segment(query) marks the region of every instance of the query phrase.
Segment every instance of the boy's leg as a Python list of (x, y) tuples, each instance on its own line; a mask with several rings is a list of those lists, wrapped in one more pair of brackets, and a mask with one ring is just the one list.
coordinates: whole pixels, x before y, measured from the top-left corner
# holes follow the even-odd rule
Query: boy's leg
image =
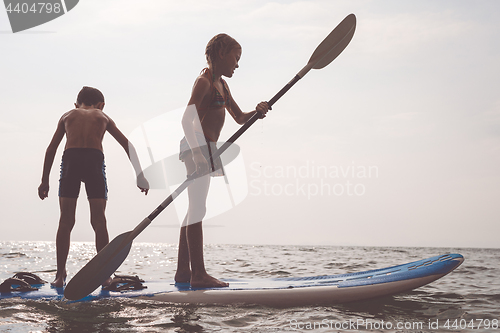
[(51, 284), (56, 287), (63, 287), (66, 276), (66, 263), (70, 246), (70, 235), (75, 223), (75, 217), (77, 198), (73, 198), (59, 197), (60, 207), (60, 216), (59, 225), (56, 238), (57, 271), (55, 280)]
[[(89, 201), (91, 220), (91, 224), (95, 233), (95, 243), (97, 252), (101, 251), (109, 242), (109, 237), (107, 229), (105, 214), (106, 203), (106, 199), (100, 198), (96, 198), (92, 199), (88, 199)], [(103, 286), (109, 286), (112, 280), (110, 276), (103, 284)]]
[(97, 253), (109, 243), (109, 237), (106, 224), (105, 212), (106, 204), (106, 199), (96, 198), (94, 199), (89, 199), (90, 210), (91, 224), (95, 233), (95, 242)]

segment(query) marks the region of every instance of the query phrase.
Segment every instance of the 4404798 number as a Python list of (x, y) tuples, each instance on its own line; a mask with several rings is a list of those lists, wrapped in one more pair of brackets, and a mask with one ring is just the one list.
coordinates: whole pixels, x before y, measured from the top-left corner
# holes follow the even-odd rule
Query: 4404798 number
[(456, 320), (447, 319), (443, 327), (450, 330), (469, 329), (499, 329), (499, 320), (497, 319), (489, 320), (491, 319), (473, 319), (469, 320), (461, 319), (454, 319)]
[(32, 13), (53, 13), (60, 14), (63, 9), (60, 2), (55, 4), (49, 3), (39, 2), (31, 4), (25, 3), (10, 3), (6, 6), (6, 10), (9, 14), (12, 13), (25, 13), (23, 14)]

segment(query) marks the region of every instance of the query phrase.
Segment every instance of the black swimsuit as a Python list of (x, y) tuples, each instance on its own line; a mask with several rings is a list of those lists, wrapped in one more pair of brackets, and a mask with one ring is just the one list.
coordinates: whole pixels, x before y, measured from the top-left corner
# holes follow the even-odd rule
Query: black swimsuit
[(79, 195), (81, 183), (84, 181), (88, 199), (100, 198), (107, 199), (107, 186), (104, 159), (104, 154), (100, 150), (92, 148), (70, 148), (65, 150), (62, 157), (60, 177), (59, 197), (77, 198)]
[[(215, 177), (224, 175), (223, 163), (220, 157), (213, 159), (212, 156), (217, 150), (216, 142), (203, 134), (204, 133), (195, 132), (200, 147), (205, 158), (209, 162), (211, 170), (211, 176)], [(229, 92), (225, 82), (221, 77), (221, 82), (223, 86), (224, 95), (223, 97), (213, 83), (213, 78), (208, 68), (205, 68), (202, 72), (202, 74), (207, 74), (210, 79), (211, 77), (211, 99), (206, 109), (228, 107), (229, 101)], [(179, 159), (184, 161), (188, 154), (192, 154), (191, 149), (185, 137), (180, 141), (180, 150)], [(204, 122), (202, 118), (200, 122)], [(189, 158), (193, 158), (190, 155)], [(206, 108), (202, 108), (202, 110)]]

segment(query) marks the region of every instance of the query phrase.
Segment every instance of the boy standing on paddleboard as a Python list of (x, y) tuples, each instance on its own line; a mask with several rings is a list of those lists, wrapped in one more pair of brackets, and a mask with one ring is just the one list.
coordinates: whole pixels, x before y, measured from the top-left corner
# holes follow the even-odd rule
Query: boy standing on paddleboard
[(89, 87), (83, 87), (77, 97), (76, 108), (64, 114), (60, 119), (52, 139), (46, 151), (41, 183), (38, 189), (39, 196), (42, 200), (48, 197), (49, 187), (49, 175), (58, 146), (65, 135), (67, 139), (62, 159), (59, 191), (60, 217), (56, 239), (57, 259), (57, 273), (52, 285), (56, 287), (63, 287), (66, 276), (66, 265), (70, 244), (70, 234), (75, 222), (76, 205), (81, 183), (84, 182), (90, 206), (91, 224), (95, 233), (96, 248), (98, 252), (108, 244), (109, 238), (106, 225), (105, 210), (107, 198), (107, 188), (102, 141), (106, 131), (110, 133), (125, 150), (137, 174), (137, 185), (147, 196), (149, 185), (144, 176), (134, 147), (117, 127), (113, 120), (102, 112), (105, 104), (103, 94), (97, 89)]

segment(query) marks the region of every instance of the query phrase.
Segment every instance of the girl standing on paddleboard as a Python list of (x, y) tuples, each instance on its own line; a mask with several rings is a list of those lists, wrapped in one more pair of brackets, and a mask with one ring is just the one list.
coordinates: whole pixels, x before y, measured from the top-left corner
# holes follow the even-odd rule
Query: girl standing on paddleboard
[(222, 76), (231, 78), (238, 67), (238, 63), (242, 53), (242, 49), (239, 43), (231, 37), (225, 34), (218, 34), (208, 42), (205, 53), (208, 65), (197, 78), (194, 84), (189, 102), (182, 120), (185, 136), (181, 141), (179, 158), (185, 163), (188, 176), (195, 172), (200, 175), (209, 172), (211, 173), (197, 178), (188, 188), (189, 208), (180, 230), (180, 234), (177, 271), (174, 280), (179, 283), (190, 283), (193, 288), (224, 287), (229, 285), (209, 275), (205, 270), (203, 252), (203, 240), (202, 221), (206, 212), (206, 203), (210, 182), (210, 176), (223, 176), (224, 172), (220, 158), (210, 158), (216, 151), (216, 143), (219, 138), (225, 119), (226, 109), (238, 124), (243, 124), (251, 118), (256, 112), (260, 112), (263, 118), (269, 109), (267, 102), (262, 102), (257, 105), (255, 111), (243, 112), (232, 98), (229, 88)]

